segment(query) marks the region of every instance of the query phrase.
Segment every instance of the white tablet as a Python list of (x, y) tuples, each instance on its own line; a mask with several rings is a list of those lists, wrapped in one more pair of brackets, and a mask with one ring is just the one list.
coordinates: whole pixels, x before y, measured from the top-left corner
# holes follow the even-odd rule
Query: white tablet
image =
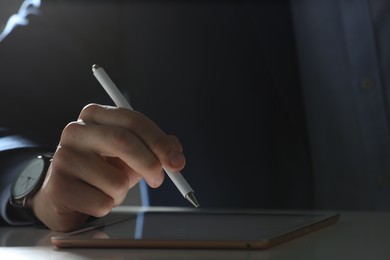
[(339, 219), (339, 213), (319, 212), (294, 212), (250, 210), (226, 210), (218, 209), (212, 210), (202, 209), (158, 208), (145, 209), (114, 212), (107, 223), (96, 225), (63, 235), (52, 237), (52, 244), (58, 248), (166, 248), (209, 249), (266, 249), (316, 230), (331, 225)]

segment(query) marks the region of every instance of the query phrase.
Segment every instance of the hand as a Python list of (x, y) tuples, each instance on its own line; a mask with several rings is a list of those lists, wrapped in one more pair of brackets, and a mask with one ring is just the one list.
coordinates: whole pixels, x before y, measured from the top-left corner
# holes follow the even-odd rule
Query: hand
[(163, 166), (174, 171), (181, 171), (185, 164), (185, 160), (180, 142), (173, 136), (167, 135), (149, 119), (141, 113), (120, 108), (91, 104), (81, 111), (78, 121), (72, 122), (65, 127), (42, 188), (37, 193), (31, 200), (31, 206), (36, 216), (51, 229), (57, 231), (69, 231), (77, 228), (91, 216), (101, 217), (109, 213), (113, 207), (121, 204), (130, 188), (137, 184), (143, 177), (152, 188), (160, 187), (164, 178)]

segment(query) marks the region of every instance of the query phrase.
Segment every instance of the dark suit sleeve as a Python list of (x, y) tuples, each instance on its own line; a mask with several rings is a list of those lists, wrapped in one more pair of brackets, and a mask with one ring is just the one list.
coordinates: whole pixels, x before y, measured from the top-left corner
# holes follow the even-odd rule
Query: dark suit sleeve
[(0, 225), (24, 225), (33, 224), (34, 220), (22, 210), (14, 207), (9, 204), (10, 193), (11, 185), (15, 177), (21, 170), (29, 160), (40, 154), (47, 151), (47, 150), (38, 146), (38, 145), (22, 136), (13, 134), (10, 132), (0, 128)]

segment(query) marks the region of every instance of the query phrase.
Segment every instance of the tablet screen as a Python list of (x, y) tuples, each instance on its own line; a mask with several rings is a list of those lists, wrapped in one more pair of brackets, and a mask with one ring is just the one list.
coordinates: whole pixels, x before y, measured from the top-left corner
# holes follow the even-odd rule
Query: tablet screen
[(266, 214), (232, 213), (201, 213), (155, 212), (140, 213), (126, 221), (112, 225), (105, 226), (99, 230), (103, 232), (110, 238), (125, 239), (148, 239), (189, 240), (252, 240), (267, 239), (292, 230), (318, 222), (324, 216), (315, 214), (306, 215), (296, 214)]

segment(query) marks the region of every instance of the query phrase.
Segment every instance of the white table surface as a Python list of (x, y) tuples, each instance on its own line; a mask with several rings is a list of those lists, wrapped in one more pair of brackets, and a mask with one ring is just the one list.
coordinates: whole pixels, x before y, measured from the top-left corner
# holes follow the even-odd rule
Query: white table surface
[[(151, 249), (147, 250), (133, 249), (55, 249), (50, 242), (50, 238), (57, 233), (44, 229), (37, 229), (32, 227), (12, 228), (0, 228), (0, 259), (64, 259), (68, 260), (77, 259), (201, 259), (293, 259), (340, 259), (347, 260), (372, 259), (377, 260), (390, 259), (390, 212), (340, 212), (341, 216), (338, 222), (332, 225), (266, 250), (259, 251), (251, 250), (169, 250)], [(125, 206), (119, 210), (126, 210)]]

